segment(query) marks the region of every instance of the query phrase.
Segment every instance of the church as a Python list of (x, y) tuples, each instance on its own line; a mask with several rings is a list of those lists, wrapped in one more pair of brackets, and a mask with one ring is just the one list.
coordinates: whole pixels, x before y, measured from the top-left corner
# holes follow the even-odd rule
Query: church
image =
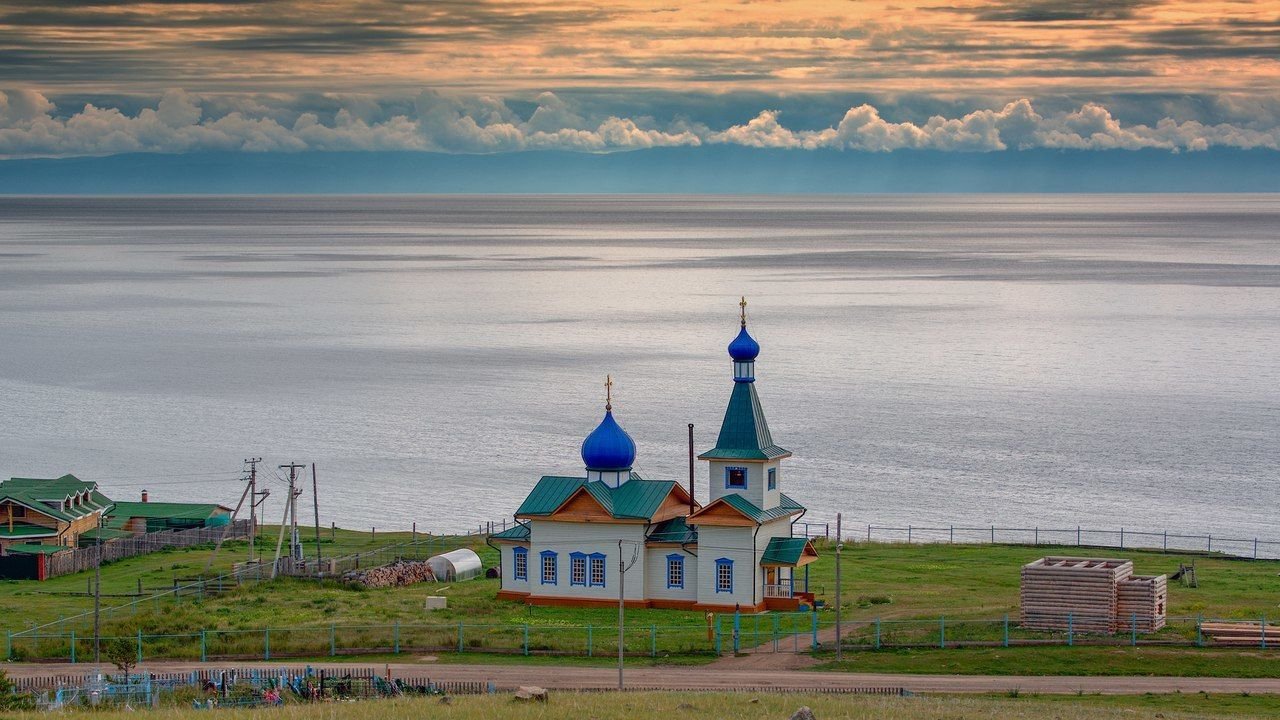
[(728, 347), (733, 369), (733, 386), (715, 447), (697, 456), (710, 465), (710, 490), (702, 505), (678, 481), (645, 479), (633, 471), (637, 445), (613, 415), (608, 381), (604, 418), (582, 443), (583, 477), (543, 476), (515, 512), (516, 526), (489, 538), (501, 554), (499, 597), (535, 605), (579, 606), (617, 604), (620, 593), (629, 607), (751, 612), (796, 609), (802, 601), (813, 602), (799, 570), (818, 557), (807, 537), (793, 538), (792, 525), (806, 509), (784, 493), (783, 463), (792, 453), (774, 444), (755, 385), (755, 364), (761, 348), (748, 331), (743, 298), (740, 330)]

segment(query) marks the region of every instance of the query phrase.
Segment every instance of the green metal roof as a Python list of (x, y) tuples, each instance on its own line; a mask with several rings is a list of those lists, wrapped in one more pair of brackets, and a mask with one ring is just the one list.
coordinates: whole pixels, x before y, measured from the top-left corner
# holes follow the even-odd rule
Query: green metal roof
[(655, 524), (646, 538), (648, 542), (697, 543), (697, 530), (689, 526), (685, 517), (677, 517)]
[(518, 541), (526, 541), (530, 539), (531, 534), (530, 527), (526, 524), (517, 522), (515, 525), (500, 532), (491, 534), (491, 539)]
[(53, 529), (40, 526), (25, 524), (21, 524), (21, 520), (15, 519), (12, 531), (9, 530), (6, 522), (0, 521), (0, 539), (5, 539), (26, 538), (44, 536), (55, 536), (58, 532)]
[(738, 494), (723, 495), (722, 500), (759, 524), (767, 523), (778, 519), (790, 517), (793, 513), (805, 509), (801, 505), (784, 494), (780, 494), (780, 504), (776, 507), (766, 510), (760, 508), (743, 496)]
[(557, 476), (543, 476), (516, 512), (516, 516), (534, 516), (551, 514), (580, 488), (585, 487), (587, 492), (612, 516), (619, 519), (651, 519), (676, 482), (672, 481), (658, 481), (644, 480), (633, 474), (631, 479), (618, 488), (613, 488), (600, 481), (589, 482), (584, 478), (576, 478)]
[(206, 520), (216, 515), (229, 512), (229, 509), (216, 504), (155, 502), (130, 502), (117, 502), (108, 514), (113, 518), (119, 517), (134, 518)]
[(760, 561), (760, 565), (794, 565), (798, 563), (808, 542), (808, 538), (791, 538), (775, 537), (770, 539)]
[(49, 555), (73, 549), (66, 546), (58, 545), (42, 545), (16, 545), (10, 546), (5, 549), (5, 553), (14, 554)]
[(754, 384), (749, 382), (736, 382), (725, 414), (715, 448), (700, 455), (699, 459), (770, 460), (786, 456), (790, 452), (774, 444)]
[(107, 527), (91, 529), (80, 534), (79, 539), (81, 542), (85, 540), (96, 540), (100, 539), (104, 541), (118, 538), (131, 537), (133, 533)]
[[(55, 519), (68, 522), (110, 507), (114, 503), (97, 491), (96, 483), (81, 480), (69, 474), (55, 479), (15, 478), (0, 483), (0, 501), (9, 499)], [(86, 491), (90, 494), (84, 504), (63, 511), (59, 503)], [(49, 502), (57, 503), (58, 507), (50, 506)]]

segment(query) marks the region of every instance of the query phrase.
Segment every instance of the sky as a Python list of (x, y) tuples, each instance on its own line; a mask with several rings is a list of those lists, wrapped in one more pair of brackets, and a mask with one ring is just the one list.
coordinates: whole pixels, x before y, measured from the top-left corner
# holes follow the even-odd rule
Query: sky
[(1280, 150), (1280, 2), (1076, 0), (874, 2), (853, 0), (616, 0), (612, 2), (493, 1), (163, 0), (0, 1), (0, 158), (97, 156), (120, 153), (267, 152), (394, 150), (475, 153), (563, 150), (597, 153), (651, 148), (726, 145), (794, 150), (1008, 152), (1031, 149), (1204, 151), (1214, 148)]

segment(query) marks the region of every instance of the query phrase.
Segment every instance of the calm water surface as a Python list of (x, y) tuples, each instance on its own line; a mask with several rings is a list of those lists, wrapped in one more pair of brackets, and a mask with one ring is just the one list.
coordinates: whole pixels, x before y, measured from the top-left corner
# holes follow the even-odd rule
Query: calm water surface
[[(737, 298), (748, 295), (752, 330), (762, 346), (757, 383), (776, 441), (794, 452), (782, 482), (819, 519), (843, 512), (850, 523), (1164, 527), (1243, 536), (1275, 536), (1280, 430), (1280, 198), (1275, 196), (999, 197), (835, 198), (420, 198), (0, 199), (0, 476), (50, 476), (68, 472), (100, 481), (110, 496), (235, 502), (242, 458), (261, 454), (271, 467), (293, 460), (318, 463), (323, 519), (356, 526), (448, 528), (509, 515), (541, 474), (579, 472), (578, 445), (602, 415), (604, 375), (614, 375), (617, 415), (639, 445), (638, 468), (646, 477), (684, 479), (686, 423), (695, 423), (698, 450), (712, 445), (732, 382), (725, 346), (736, 332)], [(285, 493), (272, 470), (272, 520)]]

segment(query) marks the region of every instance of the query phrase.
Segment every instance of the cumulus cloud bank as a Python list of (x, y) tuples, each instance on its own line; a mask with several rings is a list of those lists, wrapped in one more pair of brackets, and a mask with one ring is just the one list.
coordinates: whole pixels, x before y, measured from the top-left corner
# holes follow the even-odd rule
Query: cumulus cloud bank
[(849, 109), (834, 126), (816, 130), (788, 128), (777, 111), (765, 110), (746, 123), (717, 130), (684, 119), (661, 124), (649, 117), (585, 117), (567, 101), (548, 91), (537, 98), (533, 111), (523, 118), (503, 99), (491, 96), (457, 97), (429, 91), (418, 95), (409, 106), (388, 116), (377, 103), (358, 98), (341, 102), (333, 113), (295, 111), (249, 102), (233, 104), (213, 117), (201, 98), (177, 89), (166, 92), (156, 105), (130, 115), (118, 109), (87, 104), (75, 112), (60, 115), (54, 103), (38, 92), (27, 90), (0, 92), (0, 157), (102, 155), (135, 152), (245, 151), (261, 152), (407, 150), (461, 153), (489, 153), (543, 150), (610, 152), (666, 146), (732, 145), (802, 150), (831, 149), (882, 152), (906, 149), (983, 152), (1040, 148), (1094, 150), (1155, 148), (1170, 151), (1198, 151), (1216, 147), (1280, 149), (1280, 125), (1209, 124), (1166, 117), (1153, 125), (1120, 123), (1102, 104), (1088, 103), (1073, 111), (1041, 116), (1029, 99), (1019, 99), (998, 109), (979, 109), (957, 117), (934, 116), (921, 123), (888, 121), (875, 106), (864, 104)]

